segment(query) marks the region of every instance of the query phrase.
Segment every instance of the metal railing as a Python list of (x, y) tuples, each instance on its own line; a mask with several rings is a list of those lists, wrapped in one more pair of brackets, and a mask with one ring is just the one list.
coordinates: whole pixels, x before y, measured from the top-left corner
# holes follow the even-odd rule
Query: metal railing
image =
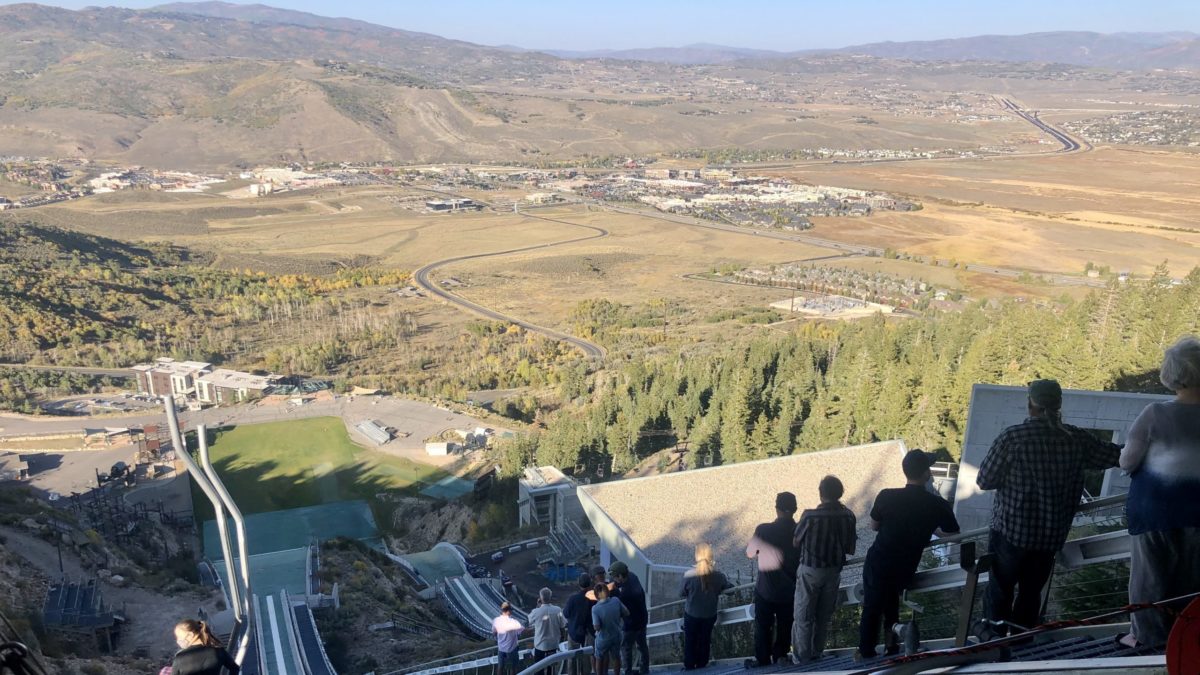
[[(217, 474), (210, 460), (205, 426), (201, 425), (197, 427), (198, 446), (202, 467), (198, 466), (188, 451), (180, 426), (173, 397), (163, 395), (162, 400), (165, 410), (171, 439), (179, 459), (183, 462), (196, 484), (213, 506), (219, 533), (219, 539), (228, 579), (227, 591), (235, 623), (229, 640), (234, 661), (243, 666), (251, 643), (257, 634), (255, 611), (250, 583), (245, 524), (243, 516)], [(226, 513), (234, 520), (235, 537), (231, 544)], [(259, 656), (259, 672), (264, 672), (261, 649), (255, 651)], [(235, 544), (240, 558), (236, 566), (233, 552)]]
[[(1052, 579), (1048, 589), (1047, 619), (1071, 618), (1123, 606), (1129, 548), (1123, 510), (1126, 498), (1124, 494), (1081, 503), (1077, 509), (1069, 539), (1059, 557), (1058, 572)], [(914, 613), (920, 618), (922, 638), (953, 638), (961, 621), (960, 613), (968, 571), (963, 568), (964, 548), (971, 561), (986, 553), (990, 528), (981, 528), (931, 540), (908, 592), (902, 614)], [(830, 635), (830, 644), (857, 644), (858, 606), (862, 600), (861, 579), (865, 556), (849, 559), (843, 571), (838, 608)], [(714, 656), (745, 656), (753, 607), (751, 603), (721, 609), (714, 634)], [(660, 613), (679, 611), (681, 616), (661, 619), (650, 624), (647, 631), (653, 664), (679, 662), (683, 600), (649, 608)], [(451, 657), (387, 674), (396, 675), (447, 673), (481, 668), (476, 660), (468, 664), (450, 664), (456, 657)], [(980, 600), (972, 596), (971, 615), (978, 615)], [(525, 671), (532, 674), (547, 666), (546, 660)], [(720, 655), (722, 636), (729, 653)], [(730, 590), (744, 591), (753, 587), (750, 583)], [(979, 580), (987, 580), (986, 571)]]

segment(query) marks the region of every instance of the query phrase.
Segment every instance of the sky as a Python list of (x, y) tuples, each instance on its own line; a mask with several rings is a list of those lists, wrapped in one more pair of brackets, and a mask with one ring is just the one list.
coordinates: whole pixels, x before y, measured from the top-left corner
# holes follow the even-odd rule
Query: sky
[[(677, 46), (703, 42), (734, 46), (785, 51), (839, 47), (880, 41), (903, 41), (1063, 30), (1108, 31), (1200, 31), (1200, 0), (762, 0), (380, 0), (262, 0), (264, 4), (331, 16), (340, 16), (487, 45), (513, 45), (527, 48), (582, 50)], [(42, 3), (75, 9), (105, 3), (94, 0), (50, 0)], [(161, 4), (167, 0), (126, 0), (118, 6), (142, 8)]]

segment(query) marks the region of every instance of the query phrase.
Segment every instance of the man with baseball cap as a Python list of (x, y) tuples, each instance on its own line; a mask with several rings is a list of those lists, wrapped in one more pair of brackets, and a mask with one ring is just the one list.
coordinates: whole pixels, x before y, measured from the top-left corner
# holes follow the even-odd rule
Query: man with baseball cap
[(863, 569), (863, 586), (864, 594), (859, 647), (856, 659), (874, 658), (881, 624), (885, 627), (885, 655), (897, 654), (901, 648), (891, 628), (899, 619), (900, 595), (910, 582), (920, 562), (922, 554), (932, 535), (958, 533), (959, 527), (950, 504), (927, 488), (936, 455), (913, 449), (903, 457), (902, 468), (907, 481), (905, 487), (882, 490), (876, 498), (870, 513), (870, 527), (878, 533), (868, 552)]
[(793, 604), (797, 570), (799, 563), (799, 551), (794, 545), (792, 539), (796, 524), (794, 516), (797, 510), (797, 500), (792, 492), (779, 492), (775, 500), (776, 520), (757, 526), (745, 552), (748, 558), (757, 558), (758, 575), (756, 581), (754, 605), (755, 617), (755, 658), (745, 661), (746, 667), (765, 666), (785, 659), (791, 646), (791, 632), (793, 621)]
[[(977, 485), (984, 490), (996, 490), (988, 549), (994, 556), (984, 604), (984, 615), (989, 619), (1028, 628), (1041, 623), (1042, 592), (1052, 572), (1056, 553), (1066, 540), (1083, 489), (1086, 470), (1116, 467), (1122, 446), (1100, 440), (1087, 431), (1062, 423), (1062, 389), (1055, 380), (1037, 380), (1029, 384), (1027, 407), (1028, 417), (1023, 423), (1008, 427), (995, 439), (977, 474)], [(1006, 623), (996, 628), (1002, 635), (1008, 632)]]

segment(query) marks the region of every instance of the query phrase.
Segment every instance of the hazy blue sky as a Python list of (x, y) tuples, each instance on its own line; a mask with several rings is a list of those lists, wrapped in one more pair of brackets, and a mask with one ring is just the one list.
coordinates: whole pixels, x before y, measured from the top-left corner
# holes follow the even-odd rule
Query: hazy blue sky
[[(984, 34), (1016, 34), (1051, 30), (1128, 31), (1200, 31), (1200, 0), (717, 0), (396, 0), (388, 1), (268, 0), (262, 3), (330, 16), (342, 16), (489, 45), (508, 44), (531, 48), (584, 49), (678, 46), (699, 42), (778, 50), (836, 47), (869, 42), (933, 39)], [(51, 4), (75, 9), (100, 3), (84, 0), (51, 0)], [(163, 0), (130, 0), (116, 4), (131, 7), (146, 7), (162, 4)]]

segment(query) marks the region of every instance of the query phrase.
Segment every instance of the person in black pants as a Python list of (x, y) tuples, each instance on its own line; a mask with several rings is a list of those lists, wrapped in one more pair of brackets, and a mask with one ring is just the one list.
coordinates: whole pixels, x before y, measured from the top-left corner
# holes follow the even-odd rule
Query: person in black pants
[[(572, 650), (578, 649), (592, 643), (594, 636), (594, 631), (591, 610), (595, 603), (587, 597), (587, 592), (593, 587), (591, 574), (583, 573), (578, 580), (579, 591), (567, 600), (563, 609), (563, 614), (568, 623), (567, 629), (569, 642), (568, 646)], [(584, 665), (585, 660), (577, 658), (571, 661), (568, 672), (572, 675), (579, 675), (590, 672)]]
[[(612, 563), (609, 569), (609, 575), (615, 585), (614, 596), (618, 598), (628, 611), (628, 616), (624, 617), (622, 639), (622, 659), (625, 665), (627, 675), (635, 672), (645, 675), (649, 672), (649, 651), (647, 639), (648, 613), (645, 592), (636, 574), (630, 572), (625, 562), (617, 561)], [(639, 653), (638, 669), (633, 669), (633, 653), (635, 646)]]
[(1030, 629), (1041, 623), (1043, 591), (1052, 573), (1056, 554), (1066, 541), (1083, 490), (1086, 471), (1116, 467), (1122, 446), (1101, 440), (1085, 430), (1062, 422), (1062, 388), (1054, 380), (1037, 380), (1029, 384), (1027, 407), (1029, 417), (1021, 424), (1010, 426), (998, 435), (981, 465), (977, 477), (977, 486), (984, 490), (996, 490), (988, 549), (994, 556), (984, 604), (985, 618), (1002, 624), (995, 628), (1001, 634), (1007, 634), (1010, 624)]
[(863, 571), (864, 598), (860, 626), (860, 642), (856, 659), (875, 658), (881, 620), (885, 630), (885, 655), (899, 654), (900, 647), (891, 627), (899, 621), (900, 595), (912, 580), (925, 547), (933, 534), (958, 533), (959, 527), (950, 504), (925, 487), (931, 478), (930, 469), (936, 456), (913, 449), (903, 457), (902, 466), (907, 482), (904, 488), (885, 489), (878, 494), (870, 513), (870, 527), (878, 533), (868, 552)]
[(720, 595), (733, 586), (722, 572), (716, 569), (711, 548), (707, 543), (697, 545), (695, 556), (696, 566), (685, 573), (680, 593), (685, 602), (683, 619), (684, 651), (683, 663), (685, 671), (707, 667), (711, 656), (711, 636), (718, 615)]
[(794, 518), (798, 506), (794, 493), (782, 492), (777, 494), (775, 502), (776, 517), (774, 521), (758, 525), (746, 550), (747, 558), (757, 558), (758, 574), (756, 581), (754, 604), (755, 618), (755, 658), (746, 660), (745, 667), (766, 666), (786, 658), (791, 645), (791, 631), (793, 622), (796, 573), (799, 563), (799, 551), (793, 544), (793, 535), (796, 525)]

